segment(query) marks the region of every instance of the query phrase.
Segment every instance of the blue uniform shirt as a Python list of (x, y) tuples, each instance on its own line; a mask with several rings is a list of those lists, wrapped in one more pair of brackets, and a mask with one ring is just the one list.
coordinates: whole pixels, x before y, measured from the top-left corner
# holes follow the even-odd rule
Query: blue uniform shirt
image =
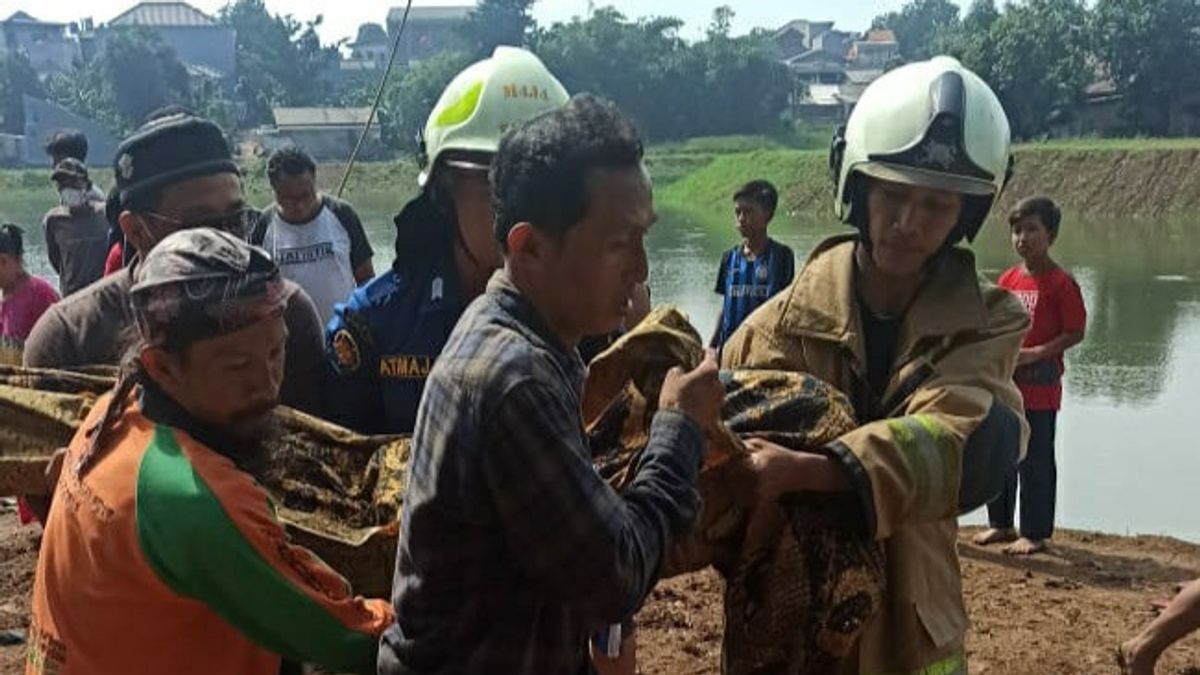
[(769, 238), (765, 252), (753, 260), (747, 259), (740, 244), (723, 255), (714, 292), (724, 296), (721, 327), (712, 347), (721, 347), (748, 316), (768, 299), (790, 284), (794, 276), (794, 254), (790, 248)]
[(411, 433), (427, 376), (465, 307), (451, 244), (432, 259), (402, 270), (392, 269), (355, 290), (347, 302), (335, 306), (334, 315), (326, 330), (326, 351), (334, 371), (324, 407), (332, 420), (362, 433)]

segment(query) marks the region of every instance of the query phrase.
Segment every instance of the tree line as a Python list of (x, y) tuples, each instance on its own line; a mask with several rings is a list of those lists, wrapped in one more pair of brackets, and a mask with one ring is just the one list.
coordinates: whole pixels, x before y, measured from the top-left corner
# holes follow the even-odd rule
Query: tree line
[[(743, 36), (731, 35), (732, 9), (718, 7), (703, 40), (689, 42), (680, 37), (683, 22), (670, 16), (631, 20), (611, 7), (594, 10), (589, 16), (541, 27), (529, 16), (533, 0), (484, 0), (462, 28), (458, 45), (436, 57), (410, 66), (385, 89), (381, 111), (385, 140), (395, 147), (410, 146), (443, 88), (466, 65), (491, 53), (498, 44), (519, 45), (534, 50), (570, 92), (589, 91), (613, 99), (635, 118), (650, 139), (669, 140), (708, 135), (776, 133), (789, 124), (790, 102), (803, 91), (793, 73), (775, 57), (768, 33), (761, 31)], [(364, 89), (350, 92), (343, 99), (347, 104), (368, 105), (376, 83), (370, 82)]]
[[(551, 26), (538, 26), (529, 14), (534, 0), (483, 0), (441, 55), (396, 70), (386, 89), (379, 117), (386, 144), (398, 150), (412, 150), (416, 135), (445, 84), (466, 65), (489, 54), (499, 44), (521, 45), (535, 50), (571, 91), (590, 91), (611, 97), (637, 116), (650, 138), (672, 139), (703, 135), (774, 132), (787, 123), (788, 104), (800, 89), (791, 72), (774, 57), (766, 32), (737, 37), (730, 34), (731, 9), (719, 8), (704, 40), (688, 42), (681, 37), (682, 21), (670, 17), (631, 20), (611, 8), (599, 9), (587, 17)], [(40, 82), (22, 54), (5, 57), (0, 65), (0, 113), (7, 131), (21, 133), (21, 93), (47, 98), (122, 134), (138, 126), (147, 113), (168, 104), (181, 104), (208, 115), (229, 129), (247, 129), (272, 122), (273, 106), (367, 106), (373, 101), (380, 71), (349, 74), (339, 72), (340, 44), (322, 44), (316, 32), (320, 19), (303, 23), (287, 15), (270, 14), (262, 0), (235, 0), (218, 12), (217, 21), (236, 30), (237, 77), (233, 88), (189, 72), (158, 34), (146, 28), (110, 29), (94, 58)], [(381, 26), (366, 24), (359, 33), (377, 38), (385, 33)]]
[[(386, 87), (379, 117), (387, 146), (408, 152), (440, 92), (457, 71), (504, 43), (534, 49), (570, 91), (590, 91), (612, 98), (636, 118), (649, 138), (656, 141), (708, 135), (777, 133), (788, 128), (803, 86), (778, 58), (768, 29), (737, 36), (731, 33), (732, 8), (718, 7), (702, 39), (684, 40), (681, 20), (669, 17), (631, 19), (612, 8), (601, 8), (567, 22), (539, 26), (530, 15), (534, 0), (483, 0), (441, 55), (398, 69)], [(1058, 0), (1019, 0), (998, 8), (994, 0), (975, 0), (964, 14), (951, 0), (912, 0), (897, 11), (877, 16), (871, 27), (893, 29), (901, 47), (897, 64), (941, 53), (953, 54), (988, 81), (1000, 96), (1018, 138), (1038, 137), (1083, 99), (1086, 86), (1109, 81), (1122, 96), (1122, 134), (1166, 135), (1173, 115), (1198, 105), (1194, 92), (1200, 73), (1200, 0)], [(93, 59), (41, 81), (21, 53), (0, 58), (0, 116), (5, 131), (21, 133), (21, 93), (46, 98), (100, 122), (120, 135), (136, 127), (148, 112), (168, 104), (181, 104), (210, 116), (231, 130), (271, 123), (273, 106), (366, 106), (373, 100), (379, 71), (343, 74), (339, 70), (341, 44), (322, 44), (316, 31), (321, 18), (303, 23), (288, 15), (271, 14), (261, 0), (234, 0), (217, 13), (217, 21), (236, 30), (237, 76), (232, 86), (189, 72), (156, 32), (145, 28), (111, 29)], [(367, 24), (359, 35), (386, 36), (381, 26)]]
[(1019, 138), (1034, 138), (1046, 133), (1053, 123), (1069, 115), (1085, 98), (1085, 88), (1097, 83), (1120, 95), (1119, 126), (1114, 130), (1121, 135), (1170, 135), (1172, 117), (1181, 113), (1200, 116), (1200, 99), (1194, 94), (1200, 77), (1200, 1), (1196, 0), (1054, 0), (1023, 0), (998, 8), (994, 0), (974, 0), (962, 16), (958, 6), (948, 0), (912, 0), (900, 10), (876, 17), (872, 25), (896, 31), (902, 60), (922, 59), (941, 52), (953, 55), (984, 78), (995, 89)]

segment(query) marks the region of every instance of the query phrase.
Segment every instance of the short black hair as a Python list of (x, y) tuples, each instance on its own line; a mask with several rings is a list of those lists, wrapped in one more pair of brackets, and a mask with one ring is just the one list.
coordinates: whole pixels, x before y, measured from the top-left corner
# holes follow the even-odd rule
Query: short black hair
[(316, 177), (316, 166), (315, 162), (309, 153), (299, 146), (292, 145), (278, 149), (272, 153), (267, 164), (267, 175), (271, 185), (275, 185), (280, 178), (287, 177), (294, 177), (309, 173)]
[(507, 236), (516, 224), (526, 221), (540, 230), (562, 236), (582, 220), (588, 209), (590, 175), (596, 169), (615, 169), (641, 167), (645, 149), (635, 124), (610, 101), (587, 94), (575, 95), (564, 107), (540, 115), (514, 128), (502, 140), (490, 172), (495, 218), (495, 235), (502, 248), (507, 251)]
[(771, 217), (775, 213), (778, 203), (778, 192), (774, 185), (767, 180), (760, 179), (747, 182), (733, 194), (733, 201), (747, 200), (760, 205)]
[(23, 229), (17, 225), (10, 223), (6, 223), (0, 226), (0, 254), (5, 254), (15, 256), (19, 258), (23, 256)]
[(1061, 221), (1061, 211), (1052, 199), (1045, 196), (1035, 196), (1021, 200), (1012, 210), (1009, 215), (1009, 222), (1010, 226), (1015, 224), (1020, 220), (1030, 216), (1037, 216), (1052, 237), (1057, 237)]
[(65, 129), (53, 132), (47, 139), (43, 149), (48, 156), (59, 158), (73, 158), (85, 163), (89, 148), (87, 138), (81, 131), (73, 129)]

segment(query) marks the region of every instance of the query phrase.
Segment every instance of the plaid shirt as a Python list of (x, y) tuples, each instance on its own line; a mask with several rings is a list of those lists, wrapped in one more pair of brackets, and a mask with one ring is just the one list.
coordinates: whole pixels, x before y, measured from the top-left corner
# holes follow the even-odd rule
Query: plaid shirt
[(590, 633), (633, 615), (656, 580), (665, 547), (693, 522), (700, 502), (695, 486), (704, 443), (700, 428), (679, 412), (660, 411), (653, 421), (650, 442), (635, 481), (619, 496), (595, 473), (581, 420), (580, 404), (585, 368), (576, 351), (565, 349), (533, 309), (501, 272), (463, 315), (430, 375), (418, 414), (404, 507), (393, 600), (399, 619), (384, 636), (380, 654), (380, 674), (578, 674), (591, 672), (587, 644)]

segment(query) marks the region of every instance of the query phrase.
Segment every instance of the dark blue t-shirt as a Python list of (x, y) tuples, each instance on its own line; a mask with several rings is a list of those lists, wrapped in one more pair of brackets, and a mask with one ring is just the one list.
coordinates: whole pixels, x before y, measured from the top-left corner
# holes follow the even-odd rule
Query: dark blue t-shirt
[(790, 248), (769, 238), (765, 253), (753, 260), (747, 259), (741, 244), (725, 253), (722, 259), (714, 292), (724, 296), (722, 319), (713, 346), (720, 348), (748, 316), (768, 299), (789, 285), (794, 277), (794, 254)]

